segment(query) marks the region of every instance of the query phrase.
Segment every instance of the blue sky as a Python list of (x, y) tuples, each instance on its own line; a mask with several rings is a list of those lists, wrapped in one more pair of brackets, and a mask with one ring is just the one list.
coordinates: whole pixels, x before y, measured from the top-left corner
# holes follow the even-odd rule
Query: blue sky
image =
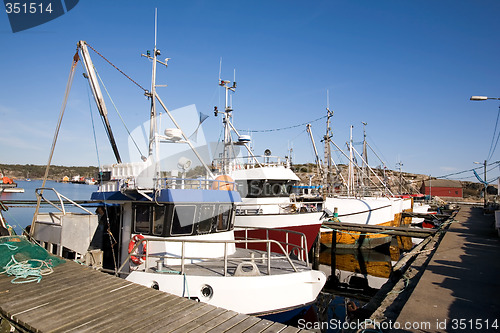
[[(222, 119), (213, 117), (213, 105), (223, 106), (223, 91), (217, 85), (220, 58), (222, 57), (222, 78), (232, 80), (235, 68), (238, 87), (233, 99), (234, 121), (237, 128), (257, 130), (287, 127), (313, 120), (325, 115), (326, 93), (328, 89), (333, 117), (334, 142), (343, 147), (349, 138), (349, 126), (354, 125), (354, 141), (362, 141), (362, 122), (367, 122), (368, 140), (389, 168), (395, 168), (398, 161), (402, 162), (404, 171), (440, 176), (477, 167), (473, 162), (486, 160), (492, 142), (498, 110), (499, 101), (469, 102), (470, 95), (500, 96), (499, 36), (500, 26), (498, 1), (252, 1), (108, 1), (82, 0), (75, 8), (59, 18), (29, 30), (12, 34), (6, 12), (0, 13), (0, 114), (3, 124), (0, 134), (1, 163), (46, 164), (77, 40), (84, 40), (147, 89), (150, 83), (150, 62), (139, 55), (154, 47), (154, 8), (158, 8), (158, 47), (162, 52), (162, 58), (170, 57), (169, 68), (159, 68), (158, 84), (169, 84), (158, 92), (171, 110), (194, 104), (197, 110), (211, 116), (203, 124), (207, 141), (216, 141), (220, 134)], [(90, 120), (88, 90), (79, 65), (75, 78), (53, 163), (68, 165), (98, 165)], [(148, 103), (140, 90), (92, 53), (96, 67), (128, 127), (132, 130), (148, 118)], [(288, 155), (287, 148), (293, 147), (294, 162), (314, 162), (311, 144), (303, 126), (287, 130), (253, 134), (255, 152), (261, 154), (267, 147), (276, 155)], [(100, 163), (112, 162), (112, 156), (104, 137), (101, 124), (97, 123)], [(126, 133), (113, 112), (112, 119), (119, 147), (127, 143)], [(321, 120), (311, 125), (318, 147), (326, 124)], [(500, 146), (488, 162), (500, 160)], [(489, 172), (488, 180), (497, 177), (500, 172), (496, 168)], [(373, 155), (369, 156), (372, 166), (380, 164)], [(472, 177), (470, 172), (454, 178)]]

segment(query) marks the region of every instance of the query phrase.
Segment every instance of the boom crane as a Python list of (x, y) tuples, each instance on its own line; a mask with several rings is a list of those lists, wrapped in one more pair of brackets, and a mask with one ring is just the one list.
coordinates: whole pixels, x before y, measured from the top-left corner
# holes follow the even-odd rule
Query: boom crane
[(95, 72), (93, 64), (88, 51), (87, 45), (85, 41), (79, 41), (77, 45), (81, 55), (87, 73), (89, 84), (91, 88), (96, 104), (100, 114), (104, 121), (106, 133), (110, 142), (113, 152), (118, 163), (122, 163), (122, 162), (111, 128), (107, 114), (108, 114), (107, 110), (99, 84), (97, 80), (97, 76)]
[(311, 124), (307, 124), (306, 127), (306, 129), (310, 137), (315, 155), (316, 165), (317, 165), (318, 173), (321, 179), (323, 178), (323, 173), (324, 171), (321, 165), (321, 161), (320, 161), (318, 153), (313, 137), (311, 129)]

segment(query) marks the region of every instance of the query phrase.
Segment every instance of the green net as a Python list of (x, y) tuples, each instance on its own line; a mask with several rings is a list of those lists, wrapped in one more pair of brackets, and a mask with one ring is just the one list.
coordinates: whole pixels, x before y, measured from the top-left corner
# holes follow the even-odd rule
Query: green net
[(13, 283), (39, 282), (43, 275), (51, 274), (53, 266), (54, 267), (66, 261), (65, 260), (49, 253), (45, 249), (38, 245), (32, 243), (23, 236), (5, 236), (0, 238), (0, 272), (14, 277)]

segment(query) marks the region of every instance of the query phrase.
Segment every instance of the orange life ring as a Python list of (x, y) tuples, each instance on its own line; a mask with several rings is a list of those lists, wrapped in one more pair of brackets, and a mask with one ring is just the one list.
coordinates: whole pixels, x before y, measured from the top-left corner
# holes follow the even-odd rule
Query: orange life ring
[(234, 180), (228, 175), (218, 175), (212, 185), (212, 189), (215, 190), (220, 190), (233, 191), (234, 189)]
[[(143, 244), (142, 257), (133, 255), (130, 258), (133, 263), (137, 265), (140, 265), (146, 258), (147, 247), (145, 241)], [(130, 254), (137, 243), (144, 239), (144, 236), (140, 234), (136, 234), (138, 235), (134, 235), (129, 243), (128, 248), (128, 253)], [(137, 248), (134, 254), (137, 254)]]

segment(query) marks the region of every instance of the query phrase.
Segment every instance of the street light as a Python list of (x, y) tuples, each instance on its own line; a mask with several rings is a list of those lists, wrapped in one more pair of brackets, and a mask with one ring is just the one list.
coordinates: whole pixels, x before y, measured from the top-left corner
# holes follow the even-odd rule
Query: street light
[[(485, 159), (484, 164), (484, 187), (485, 185), (484, 194), (484, 208), (486, 208), (487, 200), (487, 186), (488, 188), (486, 177), (486, 172), (487, 162)], [(475, 101), (494, 100), (500, 100), (500, 98), (495, 97), (479, 96), (471, 96), (470, 99), (471, 101)], [(479, 162), (474, 162), (474, 163), (478, 164), (482, 164)]]
[(500, 100), (500, 98), (493, 97), (481, 96), (472, 96), (471, 95), (470, 100), (475, 101), (482, 101), (490, 99), (493, 100)]

